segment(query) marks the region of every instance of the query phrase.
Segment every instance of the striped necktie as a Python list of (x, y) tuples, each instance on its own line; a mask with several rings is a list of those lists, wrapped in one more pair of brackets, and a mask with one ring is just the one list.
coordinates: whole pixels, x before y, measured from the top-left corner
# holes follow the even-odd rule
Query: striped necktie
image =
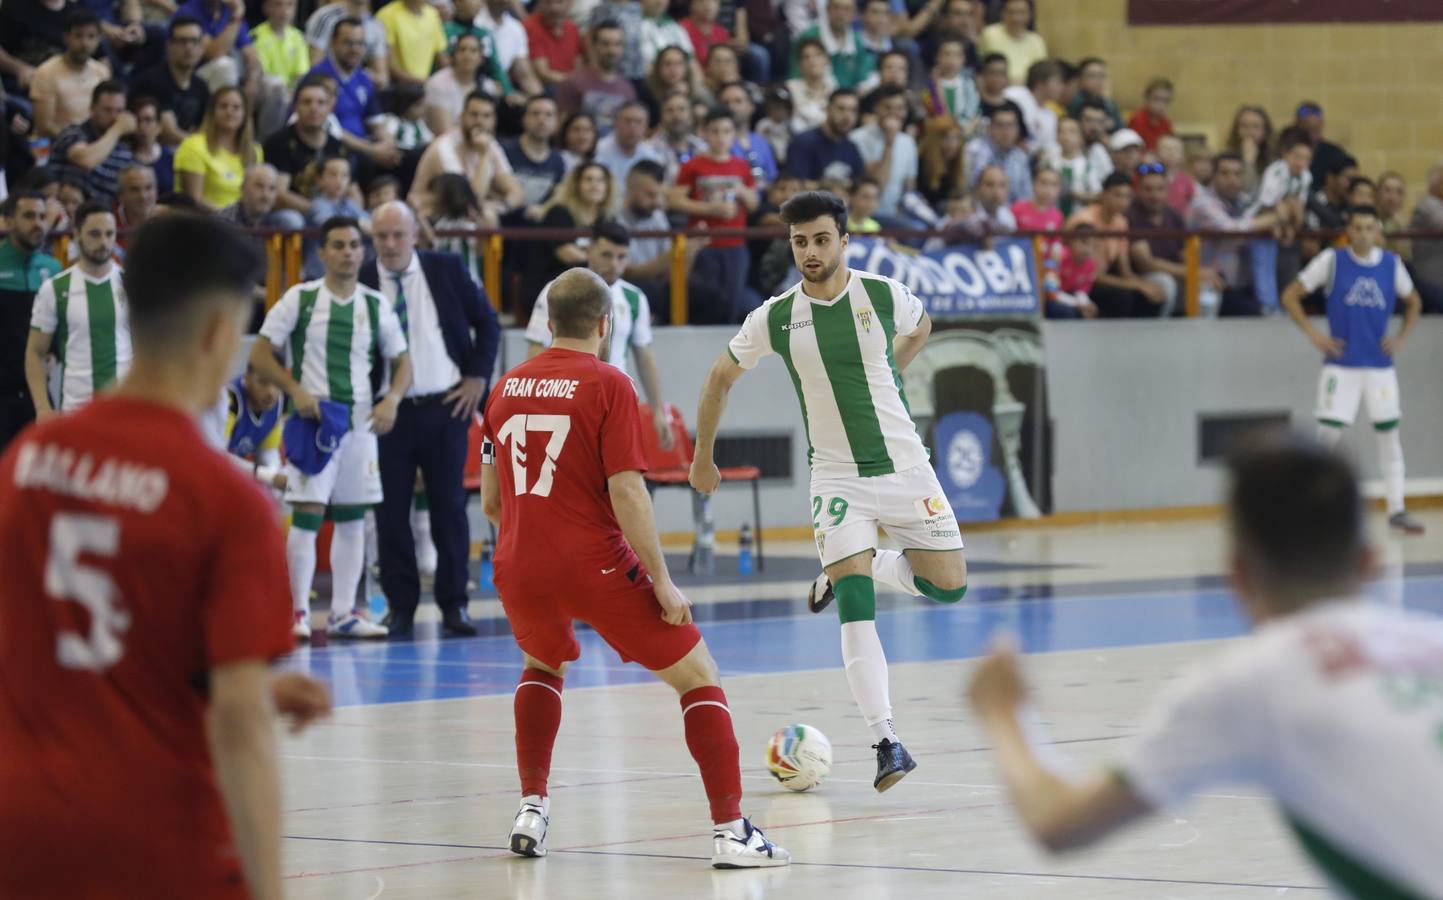
[(395, 312), (399, 320), (403, 334), (409, 335), (407, 309), (403, 286), (404, 272), (400, 273), (391, 273), (391, 277), (396, 281), (396, 292), (394, 306)]

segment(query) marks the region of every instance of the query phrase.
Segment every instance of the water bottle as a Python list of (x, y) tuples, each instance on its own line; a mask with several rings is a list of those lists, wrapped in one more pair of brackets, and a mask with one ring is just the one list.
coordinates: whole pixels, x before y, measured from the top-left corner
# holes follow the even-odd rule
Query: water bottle
[(493, 572), (493, 543), (489, 535), (482, 540), (478, 583), (481, 591), (494, 591)]
[(739, 534), (738, 575), (750, 575), (754, 573), (752, 549), (753, 541), (752, 529), (749, 523), (744, 523)]
[(710, 575), (715, 573), (715, 525), (712, 515), (709, 498), (693, 491), (693, 506), (695, 529), (695, 540), (688, 568), (692, 574)]

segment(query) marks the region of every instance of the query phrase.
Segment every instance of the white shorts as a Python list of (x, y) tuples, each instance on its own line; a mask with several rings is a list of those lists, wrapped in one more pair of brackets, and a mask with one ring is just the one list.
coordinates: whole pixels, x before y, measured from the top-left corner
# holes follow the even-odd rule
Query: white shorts
[(1316, 417), (1320, 422), (1344, 426), (1352, 424), (1356, 418), (1360, 404), (1366, 401), (1368, 415), (1375, 426), (1396, 424), (1401, 416), (1398, 381), (1394, 368), (1365, 368), (1324, 365), (1320, 376)]
[(943, 551), (964, 549), (959, 525), (931, 466), (923, 464), (901, 472), (881, 476), (813, 479), (811, 483), (812, 522), (820, 559), (824, 567), (860, 553), (878, 548), (878, 525), (904, 549)]
[(371, 432), (353, 430), (346, 433), (325, 468), (315, 475), (307, 476), (290, 464), (286, 464), (287, 486), (285, 500), (292, 504), (315, 504), (341, 506), (366, 506), (380, 503), (382, 499), (377, 436)]

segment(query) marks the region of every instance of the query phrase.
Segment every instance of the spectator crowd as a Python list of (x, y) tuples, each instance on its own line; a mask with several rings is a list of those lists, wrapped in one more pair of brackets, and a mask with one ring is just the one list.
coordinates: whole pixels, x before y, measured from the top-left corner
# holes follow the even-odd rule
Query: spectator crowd
[[(957, 240), (981, 240), (1016, 230), (1047, 233), (1042, 256), (1048, 315), (1068, 318), (1164, 316), (1182, 312), (1184, 241), (1159, 232), (1203, 228), (1199, 301), (1206, 314), (1253, 315), (1277, 311), (1279, 291), (1321, 247), (1313, 234), (1342, 228), (1351, 205), (1375, 205), (1386, 231), (1443, 228), (1443, 168), (1430, 173), (1427, 193), (1409, 218), (1398, 173), (1366, 177), (1346, 150), (1326, 138), (1319, 104), (1304, 100), (1280, 129), (1261, 106), (1241, 106), (1216, 152), (1176, 134), (1168, 113), (1175, 85), (1156, 77), (1128, 111), (1111, 94), (1105, 60), (1051, 58), (1026, 0), (535, 0), (529, 9), (516, 0), (344, 0), (321, 6), (286, 0), (0, 0), (0, 74), (6, 117), (0, 132), (0, 190), (9, 194), (8, 229), (19, 197), (43, 200), (43, 241), (75, 230), (81, 205), (98, 204), (114, 211), (122, 263), (126, 231), (165, 208), (198, 208), (254, 230), (306, 231), (305, 275), (321, 276), (319, 225), (339, 214), (358, 221), (371, 256), (371, 211), (396, 199), (417, 211), (423, 243), (458, 254), (479, 282), (485, 228), (548, 229), (533, 239), (507, 238), (501, 306), (524, 324), (540, 288), (566, 268), (587, 263), (587, 239), (557, 240), (556, 229), (588, 231), (612, 219), (635, 231), (687, 228), (719, 233), (686, 242), (691, 322), (735, 323), (778, 287), (790, 268), (783, 245), (731, 235), (731, 229), (776, 224), (779, 204), (798, 189), (823, 188), (849, 198), (853, 230), (938, 229)], [(623, 277), (647, 294), (660, 322), (670, 313), (671, 243), (666, 238), (636, 238)], [(1443, 310), (1443, 241), (1398, 242), (1431, 311)]]

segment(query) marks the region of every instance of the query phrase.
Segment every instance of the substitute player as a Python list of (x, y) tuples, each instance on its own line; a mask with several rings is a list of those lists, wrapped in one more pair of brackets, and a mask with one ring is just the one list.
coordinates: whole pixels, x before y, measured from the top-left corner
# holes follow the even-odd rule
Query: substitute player
[(280, 796), (270, 711), (273, 703), (302, 724), (329, 706), (324, 688), (297, 674), (271, 680), (266, 663), (292, 648), (283, 545), (269, 500), (243, 473), (205, 443), (195, 419), (217, 397), (245, 332), (259, 260), (249, 241), (217, 220), (177, 214), (150, 221), (131, 239), (126, 276), (135, 351), (134, 366), (114, 390), (78, 411), (31, 427), (0, 461), (0, 576), (6, 585), (0, 607), (0, 895), (7, 898), (205, 897), (266, 900), (281, 897)]
[(603, 280), (587, 270), (572, 269), (550, 284), (549, 319), (554, 339), (552, 348), (508, 372), (492, 391), (485, 410), (482, 491), (485, 515), (500, 527), (494, 575), (508, 620), (526, 659), (515, 697), (516, 749), (523, 798), (509, 839), (512, 851), (524, 856), (543, 856), (550, 811), (547, 784), (554, 741), (559, 726), (564, 672), (580, 651), (571, 623), (577, 618), (594, 628), (624, 659), (644, 665), (679, 693), (687, 745), (701, 772), (714, 823), (712, 865), (720, 869), (785, 866), (791, 858), (742, 817), (738, 746), (716, 666), (691, 617), (689, 603), (671, 580), (661, 549), (643, 477), (646, 462), (635, 390), (623, 372), (603, 362), (610, 343), (611, 294)]
[[(903, 395), (900, 373), (923, 347), (932, 325), (921, 303), (906, 287), (890, 279), (850, 270), (844, 263), (847, 241), (845, 204), (829, 192), (806, 192), (794, 196), (780, 208), (802, 282), (752, 312), (709, 374), (700, 399), (691, 485), (707, 495), (720, 483), (712, 449), (729, 390), (736, 380), (769, 353), (780, 355), (797, 390), (809, 443), (813, 527), (824, 572), (813, 585), (808, 606), (819, 612), (835, 596), (841, 621), (841, 644), (849, 687), (877, 742), (876, 790), (885, 791), (917, 766), (898, 738), (892, 719), (886, 658), (875, 626), (875, 582), (906, 593), (948, 603), (959, 601), (966, 592), (966, 566), (958, 523), (930, 465)], [(879, 524), (904, 550), (877, 550)]]
[(71, 411), (89, 402), (95, 394), (124, 375), (130, 364), (132, 352), (129, 318), (121, 267), (113, 260), (118, 230), (113, 212), (104, 204), (84, 203), (75, 215), (76, 239), (80, 251), (77, 263), (44, 283), (35, 297), (24, 371), (39, 421), (56, 414), (48, 390), (47, 360), (52, 351), (60, 361), (60, 410)]
[[(287, 547), (296, 636), (303, 640), (311, 637), (309, 596), (316, 565), (316, 537), (329, 504), (334, 527), (331, 545), (332, 598), (326, 631), (330, 637), (365, 639), (386, 638), (387, 630), (354, 604), (365, 564), (365, 512), (382, 499), (377, 437), (393, 427), (400, 401), (410, 383), (411, 371), (405, 336), (394, 308), (381, 294), (357, 282), (364, 253), (362, 230), (355, 219), (337, 216), (322, 224), (319, 255), (326, 272), (322, 279), (293, 286), (268, 313), (250, 357), (251, 366), (290, 397), (298, 416), (320, 420), (322, 400), (346, 406), (350, 424), (321, 471), (307, 476), (289, 460), (286, 469), (286, 499), (293, 509)], [(389, 391), (377, 400), (373, 392), (383, 360), (393, 366)], [(277, 354), (286, 353), (291, 369), (281, 366)]]
[(971, 700), (987, 733), (1020, 817), (1037, 840), (1053, 852), (1085, 846), (1150, 812), (1168, 809), (1214, 784), (1253, 783), (1272, 794), (1304, 850), (1343, 894), (1361, 899), (1443, 897), (1438, 837), (1443, 831), (1443, 806), (1428, 799), (1443, 796), (1443, 623), (1367, 601), (1361, 594), (1374, 557), (1363, 536), (1363, 506), (1353, 474), (1342, 460), (1317, 446), (1277, 445), (1254, 450), (1232, 461), (1230, 518), (1232, 583), (1256, 631), (1186, 680), (1155, 708), (1142, 734), (1115, 769), (1073, 779), (1049, 771), (1023, 731), (1027, 690), (1012, 651), (996, 651), (978, 666), (971, 684)]
[[(629, 230), (613, 217), (598, 221), (587, 249), (587, 268), (601, 277), (608, 285), (613, 299), (611, 336), (607, 361), (633, 378), (628, 363), (631, 355), (635, 356), (636, 374), (651, 407), (652, 422), (663, 450), (670, 450), (673, 442), (671, 423), (666, 413), (660, 378), (652, 343), (651, 313), (648, 299), (642, 290), (621, 277), (627, 265), (631, 238)], [(529, 358), (535, 357), (550, 346), (548, 283), (538, 296), (526, 331)]]
[[(1404, 504), (1404, 459), (1399, 426), (1401, 413), (1398, 381), (1393, 360), (1421, 315), (1423, 303), (1400, 257), (1382, 247), (1380, 219), (1374, 206), (1352, 207), (1346, 228), (1347, 246), (1325, 249), (1314, 257), (1282, 295), (1283, 307), (1325, 357), (1319, 381), (1317, 412), (1319, 441), (1333, 448), (1356, 417), (1360, 403), (1366, 402), (1376, 437), (1390, 527), (1411, 534), (1422, 534), (1425, 526), (1406, 511)], [(1330, 335), (1324, 335), (1311, 324), (1301, 307), (1304, 295), (1324, 289)], [(1388, 325), (1400, 297), (1405, 305), (1405, 319), (1396, 337), (1388, 337)]]

